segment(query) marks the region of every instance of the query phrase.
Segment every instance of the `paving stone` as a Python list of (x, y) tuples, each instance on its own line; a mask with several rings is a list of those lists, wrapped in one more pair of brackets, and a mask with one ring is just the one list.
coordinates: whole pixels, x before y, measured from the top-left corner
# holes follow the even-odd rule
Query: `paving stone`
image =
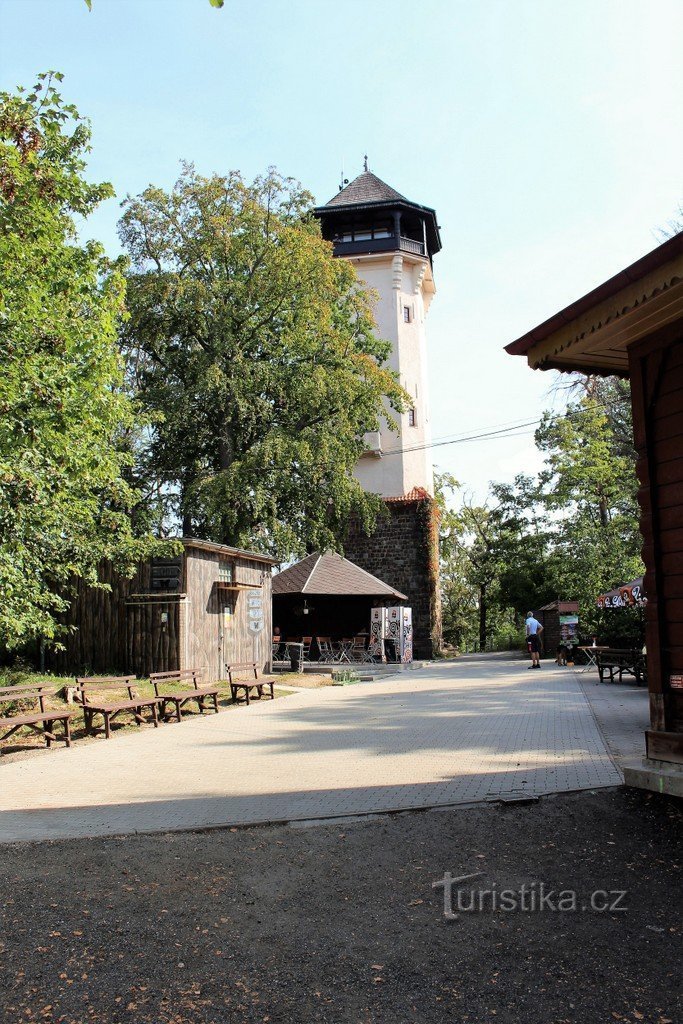
[(153, 730), (127, 734), (0, 766), (0, 841), (11, 841), (184, 829), (409, 809), (618, 785), (622, 779), (604, 738), (615, 735), (619, 757), (640, 751), (648, 696), (641, 690), (635, 699), (625, 686), (622, 695), (553, 665), (530, 675), (523, 660), (484, 657), (439, 664), (363, 686), (304, 690), (286, 698)]

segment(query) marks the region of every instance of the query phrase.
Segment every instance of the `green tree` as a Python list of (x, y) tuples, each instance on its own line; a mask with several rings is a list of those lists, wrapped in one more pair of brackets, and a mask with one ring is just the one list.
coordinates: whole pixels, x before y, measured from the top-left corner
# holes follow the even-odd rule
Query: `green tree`
[(391, 346), (375, 337), (370, 300), (347, 261), (335, 259), (310, 212), (313, 198), (297, 183), (272, 171), (248, 185), (238, 173), (206, 178), (187, 165), (171, 193), (152, 187), (126, 203), (119, 233), (133, 263), (128, 282), (130, 316), (123, 339), (143, 403), (157, 418), (149, 437), (145, 470), (159, 482), (170, 512), (181, 518), (184, 534), (197, 533), (218, 541), (268, 549), (284, 557), (310, 549), (338, 547), (352, 513), (370, 527), (381, 507), (380, 499), (365, 494), (351, 473), (364, 448), (363, 433), (377, 428), (386, 406), (402, 410), (405, 397), (393, 373), (383, 366)]
[(556, 598), (579, 600), (581, 632), (636, 643), (639, 625), (637, 613), (600, 611), (595, 604), (599, 593), (642, 574), (636, 493), (637, 488), (628, 385), (615, 379), (582, 378), (574, 387), (579, 396), (571, 401), (563, 414), (546, 414), (536, 434), (537, 447), (546, 454), (545, 467), (537, 479), (520, 474), (512, 485), (493, 483), (489, 499), (479, 507), (465, 500), (457, 511), (445, 509), (442, 519), (442, 559), (444, 635), (457, 634), (470, 640), (478, 633), (479, 644), (499, 640), (513, 621), (521, 627), (521, 617), (528, 608), (537, 608)]
[(514, 628), (514, 616), (501, 591), (501, 581), (509, 567), (508, 561), (512, 547), (512, 535), (507, 517), (498, 506), (476, 505), (465, 495), (458, 509), (449, 508), (447, 497), (460, 487), (450, 474), (436, 474), (436, 494), (441, 514), (440, 542), (443, 633), (445, 641), (458, 647), (477, 643), (483, 650), (488, 644), (507, 643)]
[(125, 459), (119, 441), (134, 424), (132, 406), (122, 389), (122, 365), (117, 348), (117, 322), (123, 310), (124, 282), (120, 266), (108, 261), (97, 243), (78, 244), (74, 218), (83, 218), (113, 192), (109, 184), (89, 184), (83, 177), (91, 130), (74, 107), (63, 103), (57, 89), (61, 74), (41, 74), (33, 92), (0, 93), (0, 395), (0, 643), (12, 649), (35, 637), (54, 638), (58, 630), (56, 615), (64, 608), (70, 582), (77, 576), (95, 582), (98, 561), (105, 556), (129, 567), (138, 550), (126, 513), (135, 496), (123, 478)]
[(632, 442), (623, 421), (625, 401), (617, 385), (605, 384), (598, 393), (586, 394), (580, 401), (571, 404), (565, 416), (546, 416), (537, 432), (537, 446), (546, 453), (546, 468), (540, 476), (542, 496), (553, 530), (553, 575), (559, 595), (579, 600), (581, 621), (584, 629), (604, 634), (606, 630), (618, 630), (629, 618), (622, 615), (621, 622), (596, 608), (596, 599), (599, 593), (636, 577), (644, 571), (639, 552), (643, 542), (638, 530), (637, 480)]

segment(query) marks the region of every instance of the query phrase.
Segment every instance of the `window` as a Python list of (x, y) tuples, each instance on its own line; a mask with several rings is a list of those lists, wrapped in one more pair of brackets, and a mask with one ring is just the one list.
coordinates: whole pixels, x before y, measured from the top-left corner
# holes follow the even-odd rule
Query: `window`
[(411, 312), (411, 308), (408, 306), (403, 306), (403, 319), (405, 323), (410, 323), (412, 319)]
[(408, 422), (409, 426), (414, 427), (416, 426), (416, 411), (414, 407), (409, 409), (408, 414)]
[(219, 576), (219, 582), (224, 583), (233, 583), (234, 580), (233, 563), (228, 561), (220, 561), (218, 566)]

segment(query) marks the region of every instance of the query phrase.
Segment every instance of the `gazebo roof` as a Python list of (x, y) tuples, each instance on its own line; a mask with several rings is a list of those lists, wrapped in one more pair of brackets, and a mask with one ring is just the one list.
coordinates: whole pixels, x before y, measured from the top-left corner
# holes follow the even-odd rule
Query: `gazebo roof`
[(399, 600), (407, 600), (407, 597), (352, 562), (336, 553), (315, 553), (278, 574), (273, 579), (273, 596), (293, 594), (344, 596), (390, 597)]

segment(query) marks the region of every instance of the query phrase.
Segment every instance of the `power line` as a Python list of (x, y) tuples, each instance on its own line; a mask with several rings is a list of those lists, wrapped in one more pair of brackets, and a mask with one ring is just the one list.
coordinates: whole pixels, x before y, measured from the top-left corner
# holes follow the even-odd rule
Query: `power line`
[[(510, 421), (506, 424), (490, 428), (483, 428), (480, 432), (469, 435), (445, 435), (427, 444), (408, 446), (402, 448), (388, 449), (383, 452), (383, 457), (425, 450), (434, 448), (480, 440), (496, 439), (502, 436), (512, 437), (523, 436), (532, 432), (525, 428), (540, 426), (543, 417), (528, 421)], [(608, 403), (592, 403), (592, 408), (608, 410), (620, 406), (627, 407), (630, 403), (624, 401)], [(567, 410), (561, 417), (565, 419), (575, 418), (585, 414), (588, 410), (584, 408)]]

